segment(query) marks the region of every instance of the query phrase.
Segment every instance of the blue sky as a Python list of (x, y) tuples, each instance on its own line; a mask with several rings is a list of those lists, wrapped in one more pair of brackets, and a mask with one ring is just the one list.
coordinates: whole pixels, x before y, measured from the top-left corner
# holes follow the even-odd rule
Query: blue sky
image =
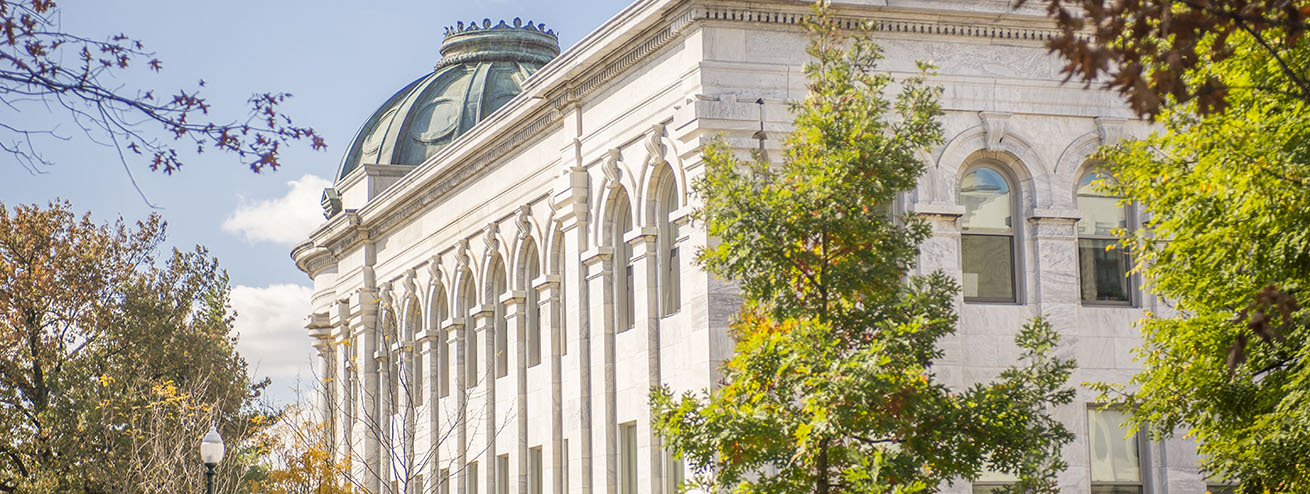
[(206, 245), (230, 273), (242, 351), (258, 374), (274, 378), (273, 397), (281, 402), (291, 399), (297, 373), (308, 383), (309, 342), (302, 332), (310, 280), (293, 265), (288, 253), (293, 244), (322, 220), (318, 199), (323, 185), (330, 180), (350, 139), (375, 108), (401, 87), (430, 71), (437, 60), (444, 27), (461, 21), (520, 18), (544, 23), (557, 32), (565, 50), (628, 5), (624, 0), (601, 0), (544, 2), (523, 0), (391, 1), (226, 0), (221, 2), (145, 0), (124, 1), (59, 0), (63, 30), (97, 39), (122, 32), (143, 42), (165, 63), (162, 73), (135, 71), (112, 83), (170, 94), (205, 80), (203, 95), (212, 104), (218, 121), (245, 119), (246, 99), (256, 92), (281, 91), (295, 95), (282, 109), (300, 124), (312, 126), (328, 140), (328, 150), (317, 153), (302, 145), (287, 151), (277, 172), (253, 174), (235, 156), (213, 152), (187, 158), (185, 168), (171, 176), (149, 171), (144, 161), (128, 161), (132, 175), (156, 210), (141, 199), (112, 149), (89, 141), (62, 115), (35, 105), (0, 110), (0, 120), (53, 129), (72, 140), (43, 142), (40, 150), (56, 164), (33, 175), (9, 155), (0, 155), (5, 170), (0, 185), (0, 200), (8, 205), (68, 199), (78, 211), (90, 211), (98, 222), (120, 217), (135, 221), (157, 211), (168, 221), (169, 245), (187, 249), (196, 244)]

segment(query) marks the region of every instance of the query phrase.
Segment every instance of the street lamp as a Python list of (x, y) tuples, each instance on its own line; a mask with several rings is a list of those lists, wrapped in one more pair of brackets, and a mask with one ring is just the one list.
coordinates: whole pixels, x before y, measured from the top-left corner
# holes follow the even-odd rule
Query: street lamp
[(211, 426), (211, 430), (204, 435), (200, 448), (200, 452), (202, 460), (206, 467), (206, 494), (213, 494), (213, 483), (214, 467), (223, 459), (224, 453), (224, 445), (221, 437), (215, 427)]

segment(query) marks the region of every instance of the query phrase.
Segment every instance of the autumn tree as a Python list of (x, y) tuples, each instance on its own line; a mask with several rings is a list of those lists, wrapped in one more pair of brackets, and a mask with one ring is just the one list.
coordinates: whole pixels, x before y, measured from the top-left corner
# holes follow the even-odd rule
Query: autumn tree
[(1303, 0), (1205, 0), (1118, 2), (1087, 0), (1042, 0), (1063, 32), (1048, 45), (1068, 62), (1064, 70), (1072, 77), (1118, 90), (1138, 113), (1159, 123), (1152, 136), (1101, 152), (1117, 180), (1106, 188), (1138, 206), (1146, 219), (1124, 245), (1135, 250), (1149, 290), (1161, 296), (1174, 309), (1139, 321), (1146, 343), (1136, 354), (1145, 369), (1126, 386), (1099, 385), (1108, 400), (1120, 401), (1134, 411), (1133, 422), (1159, 437), (1183, 433), (1198, 440), (1202, 470), (1216, 483), (1240, 484), (1241, 492), (1303, 492), (1310, 489), (1310, 370), (1306, 366), (1308, 316), (1304, 307), (1310, 282), (1310, 162), (1310, 3)]
[[(128, 158), (140, 157), (153, 170), (172, 173), (183, 167), (183, 152), (217, 150), (233, 153), (255, 172), (277, 168), (284, 146), (296, 141), (306, 141), (315, 149), (325, 148), (325, 143), (313, 128), (296, 125), (278, 108), (291, 95), (284, 93), (260, 93), (249, 97), (250, 113), (245, 121), (219, 122), (210, 119), (211, 104), (201, 95), (202, 80), (196, 88), (166, 92), (122, 86), (118, 79), (136, 69), (160, 72), (164, 64), (139, 41), (121, 33), (105, 39), (95, 39), (62, 30), (60, 8), (54, 0), (0, 0), (0, 101), (14, 111), (57, 111), (89, 140), (111, 146), (126, 167)], [(41, 154), (40, 143), (47, 138), (67, 139), (73, 136), (16, 121), (0, 122), (0, 148), (34, 171), (51, 163)]]
[[(1048, 323), (1038, 318), (1017, 334), (1023, 366), (1007, 369), (993, 381), (953, 390), (939, 381), (932, 363), (943, 355), (936, 343), (956, 330), (955, 282), (945, 274), (911, 275), (918, 245), (932, 234), (926, 222), (911, 215), (894, 217), (889, 208), (897, 196), (913, 189), (924, 168), (915, 153), (941, 141), (939, 89), (925, 84), (926, 73), (900, 81), (874, 69), (882, 54), (864, 31), (843, 32), (822, 9), (809, 25), (808, 97), (792, 106), (797, 118), (779, 167), (760, 159), (742, 160), (721, 141), (704, 152), (705, 175), (695, 187), (705, 204), (697, 214), (713, 240), (697, 259), (710, 273), (738, 282), (746, 304), (730, 327), (737, 351), (724, 366), (721, 387), (675, 397), (665, 388), (652, 393), (655, 427), (673, 449), (708, 476), (711, 492), (768, 493), (839, 493), (928, 492), (956, 478), (975, 478), (987, 470), (1018, 475), (1017, 492), (1056, 492), (1055, 475), (1063, 466), (1060, 449), (1073, 435), (1049, 414), (1055, 406), (1069, 403), (1074, 393), (1065, 385), (1074, 363), (1051, 356), (1059, 339)], [(883, 96), (894, 84), (901, 89), (891, 100)]]
[(231, 492), (245, 475), (256, 449), (249, 439), (266, 424), (267, 414), (254, 403), (266, 382), (253, 382), (235, 348), (226, 276), (203, 249), (158, 257), (158, 247), (164, 239), (164, 225), (157, 215), (130, 227), (122, 221), (96, 225), (88, 215), (76, 216), (67, 203), (53, 203), (49, 207), (0, 205), (0, 492), (47, 493), (84, 492), (194, 492), (201, 488), (203, 466), (196, 455), (199, 438), (215, 423), (226, 439), (230, 453), (218, 472), (220, 492)]
[[(1111, 2), (1100, 0), (1020, 0), (1018, 6), (1031, 2), (1043, 4), (1062, 32), (1048, 42), (1049, 48), (1067, 61), (1062, 72), (1089, 84), (1098, 83), (1119, 92), (1139, 115), (1155, 118), (1173, 104), (1195, 103), (1193, 110), (1200, 116), (1225, 110), (1230, 94), (1253, 91), (1266, 92), (1269, 96), (1310, 102), (1310, 72), (1297, 52), (1303, 49), (1305, 32), (1310, 28), (1310, 3), (1303, 0), (1146, 0)], [(1243, 78), (1241, 74), (1207, 70), (1208, 65), (1252, 56), (1269, 64), (1268, 71), (1282, 82)]]

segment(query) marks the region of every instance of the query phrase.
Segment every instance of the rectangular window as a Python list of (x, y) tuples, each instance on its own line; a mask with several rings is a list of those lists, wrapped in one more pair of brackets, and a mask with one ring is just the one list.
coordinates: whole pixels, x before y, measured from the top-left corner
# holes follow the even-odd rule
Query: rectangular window
[(668, 257), (666, 261), (666, 271), (664, 275), (665, 283), (663, 310), (663, 315), (666, 316), (678, 312), (680, 309), (681, 296), (680, 289), (680, 261), (679, 248), (675, 246), (668, 250)]
[(1207, 484), (1207, 494), (1238, 494), (1237, 486), (1233, 485), (1215, 484)]
[(474, 461), (467, 464), (465, 473), (464, 473), (466, 481), (466, 494), (478, 494), (478, 461)]
[(1079, 238), (1078, 243), (1081, 293), (1083, 302), (1130, 304), (1130, 281), (1128, 274), (1131, 267), (1131, 257), (1119, 244), (1118, 239)]
[[(413, 487), (412, 492), (416, 492), (420, 493), (425, 492), (424, 478), (422, 474), (416, 474), (412, 482)], [(401, 490), (396, 492), (402, 492)]]
[(634, 285), (633, 266), (629, 264), (624, 267), (624, 277), (623, 281), (624, 287), (619, 332), (634, 328), (635, 316), (635, 298)]
[(439, 397), (445, 397), (449, 395), (449, 376), (453, 367), (450, 363), (449, 353), (450, 343), (445, 340), (444, 334), (439, 338), (443, 339), (437, 344), (438, 356), (437, 354), (436, 377), (439, 382)]
[(561, 455), (560, 461), (561, 469), (558, 473), (560, 477), (561, 481), (560, 483), (562, 487), (561, 492), (555, 494), (563, 494), (569, 492), (569, 442), (567, 438), (562, 440)]
[(478, 382), (478, 335), (477, 330), (465, 330), (466, 348), (466, 380), (465, 387), (470, 388), (476, 386)]
[(663, 489), (663, 494), (678, 494), (679, 490), (679, 486), (685, 483), (685, 467), (683, 459), (676, 457), (672, 451), (666, 450), (664, 453), (663, 472), (664, 476)]
[(413, 383), (411, 394), (413, 403), (417, 406), (422, 406), (425, 402), (426, 394), (424, 391), (424, 382), (423, 377), (425, 373), (424, 363), (428, 360), (424, 352), (420, 351), (415, 353), (414, 360), (411, 368), (409, 372), (412, 377)]
[(1143, 490), (1141, 474), (1140, 434), (1129, 434), (1127, 422), (1128, 416), (1124, 411), (1112, 409), (1088, 409), (1088, 422), (1092, 494), (1141, 494)]
[(506, 453), (505, 455), (496, 456), (496, 494), (509, 494), (509, 457)]
[(634, 421), (619, 425), (619, 462), (620, 466), (619, 481), (619, 494), (637, 494), (637, 462), (636, 425)]
[(497, 320), (495, 324), (495, 348), (496, 352), (495, 359), (497, 377), (505, 377), (508, 373), (508, 364), (509, 360), (507, 334), (507, 327), (503, 315), (498, 312), (496, 316)]
[(1017, 476), (1009, 474), (988, 470), (984, 470), (973, 483), (972, 488), (972, 494), (1004, 494), (1006, 487), (1017, 482), (1019, 480)]
[(966, 302), (1015, 302), (1013, 237), (1005, 235), (962, 234), (961, 240), (963, 280), (961, 279), (964, 298)]
[(528, 456), (528, 494), (543, 494), (543, 463), (542, 448), (538, 446), (529, 449)]
[[(527, 333), (528, 346), (527, 365), (530, 367), (540, 364), (541, 360), (541, 309), (539, 300), (535, 296), (530, 298), (527, 325), (528, 330)], [(531, 289), (534, 293), (536, 289)]]
[(439, 473), (437, 494), (450, 494), (450, 477), (448, 469), (441, 469)]

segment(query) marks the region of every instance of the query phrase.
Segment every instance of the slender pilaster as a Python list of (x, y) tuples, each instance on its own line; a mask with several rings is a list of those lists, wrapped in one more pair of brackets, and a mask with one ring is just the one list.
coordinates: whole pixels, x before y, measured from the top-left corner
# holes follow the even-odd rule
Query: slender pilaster
[[(660, 360), (659, 307), (661, 294), (658, 287), (659, 259), (657, 236), (658, 230), (654, 227), (644, 227), (628, 233), (624, 239), (631, 248), (632, 254), (631, 258), (634, 293), (634, 330), (645, 337), (642, 351), (646, 356), (647, 389), (660, 384)], [(653, 431), (649, 414), (640, 414), (637, 419), (638, 443), (638, 455), (644, 454), (648, 461), (648, 487), (653, 494), (660, 491), (662, 465), (660, 451), (660, 439)]]

